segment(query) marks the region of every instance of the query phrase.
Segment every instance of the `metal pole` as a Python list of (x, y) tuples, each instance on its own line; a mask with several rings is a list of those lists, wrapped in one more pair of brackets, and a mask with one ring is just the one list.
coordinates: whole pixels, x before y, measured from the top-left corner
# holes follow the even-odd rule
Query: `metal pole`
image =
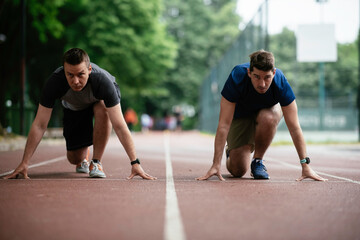
[(319, 65), (319, 114), (320, 126), (319, 124), (320, 130), (324, 130), (324, 122), (325, 104), (325, 85), (324, 81), (325, 77), (324, 78), (325, 73), (324, 66), (324, 62), (320, 62)]
[(266, 23), (265, 28), (265, 49), (269, 51), (269, 41), (268, 26), (269, 17), (268, 10), (268, 0), (265, 0), (265, 15), (266, 13), (265, 20), (265, 25)]
[(20, 69), (21, 73), (20, 86), (20, 92), (21, 90), (20, 97), (21, 95), (20, 104), (20, 133), (21, 135), (25, 135), (25, 123), (24, 119), (25, 113), (24, 115), (25, 110), (24, 106), (25, 102), (25, 72), (26, 68), (25, 61), (25, 49), (26, 19), (26, 0), (21, 0), (21, 62)]
[[(319, 128), (320, 130), (324, 130), (324, 123), (325, 105), (325, 79), (325, 75), (324, 62), (319, 62), (319, 108)], [(316, 0), (320, 5), (320, 22), (323, 23), (323, 4), (327, 2), (329, 0)]]

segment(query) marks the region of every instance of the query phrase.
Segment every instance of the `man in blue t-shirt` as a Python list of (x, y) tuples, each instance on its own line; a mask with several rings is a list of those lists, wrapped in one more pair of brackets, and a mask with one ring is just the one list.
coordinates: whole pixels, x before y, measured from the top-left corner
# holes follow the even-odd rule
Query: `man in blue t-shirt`
[[(227, 158), (226, 165), (229, 172), (235, 177), (242, 177), (250, 167), (252, 176), (256, 179), (268, 179), (270, 178), (263, 163), (263, 158), (275, 135), (278, 124), (283, 115), (292, 138), (298, 154), (302, 168), (302, 176), (296, 180), (300, 181), (306, 178), (322, 181), (328, 180), (321, 177), (314, 172), (309, 165), (310, 161), (306, 151), (306, 146), (298, 118), (295, 96), (287, 80), (282, 72), (278, 69), (276, 69), (274, 64), (275, 60), (272, 53), (263, 50), (259, 50), (250, 55), (250, 63), (238, 65), (233, 69), (227, 80), (221, 93), (222, 97), (220, 105), (220, 113), (218, 126), (215, 139), (215, 148), (212, 167), (203, 177), (196, 178), (199, 180), (205, 180), (215, 175), (219, 177), (220, 180), (224, 180), (221, 174), (220, 169), (223, 150), (227, 141), (227, 148), (226, 152)], [(250, 155), (254, 152), (252, 160)]]
[[(95, 64), (90, 62), (89, 56), (84, 50), (77, 48), (72, 48), (65, 53), (63, 59), (63, 66), (58, 68), (50, 77), (44, 87), (36, 116), (29, 133), (23, 156), (22, 161), (14, 171), (4, 178), (17, 178), (20, 174), (25, 178), (29, 178), (27, 173), (29, 162), (47, 128), (56, 99), (60, 99), (64, 110), (63, 134), (66, 140), (67, 156), (70, 163), (76, 165), (76, 172), (85, 173), (89, 173), (90, 177), (97, 178), (102, 178), (106, 177), (101, 162), (102, 157), (111, 132), (112, 126), (129, 158), (132, 168), (128, 180), (138, 175), (145, 179), (157, 179), (144, 172), (136, 155), (134, 144), (132, 138), (121, 111), (120, 102), (120, 91), (114, 77), (109, 73)], [(93, 157), (89, 164), (89, 146), (93, 145)]]

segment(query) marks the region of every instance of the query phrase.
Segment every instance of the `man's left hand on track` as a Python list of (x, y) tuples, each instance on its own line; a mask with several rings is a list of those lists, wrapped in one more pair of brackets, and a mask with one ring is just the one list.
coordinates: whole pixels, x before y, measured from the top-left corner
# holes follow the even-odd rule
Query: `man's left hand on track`
[(142, 168), (140, 164), (135, 164), (133, 165), (132, 166), (131, 175), (128, 177), (126, 178), (129, 180), (133, 178), (133, 177), (138, 175), (144, 179), (151, 180), (156, 180), (157, 178), (150, 175), (145, 172)]
[(299, 178), (295, 180), (297, 181), (301, 181), (307, 178), (309, 178), (318, 181), (328, 181), (328, 179), (326, 179), (320, 176), (314, 171), (312, 170), (310, 166), (306, 165), (302, 168), (302, 176)]

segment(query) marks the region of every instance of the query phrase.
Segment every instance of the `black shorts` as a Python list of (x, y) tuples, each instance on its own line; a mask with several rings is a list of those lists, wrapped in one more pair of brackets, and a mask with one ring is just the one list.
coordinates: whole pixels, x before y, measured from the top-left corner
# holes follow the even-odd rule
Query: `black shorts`
[(85, 147), (93, 145), (93, 120), (94, 114), (93, 109), (93, 105), (83, 110), (75, 111), (64, 108), (63, 127), (63, 135), (66, 141), (66, 147), (68, 151), (76, 150)]

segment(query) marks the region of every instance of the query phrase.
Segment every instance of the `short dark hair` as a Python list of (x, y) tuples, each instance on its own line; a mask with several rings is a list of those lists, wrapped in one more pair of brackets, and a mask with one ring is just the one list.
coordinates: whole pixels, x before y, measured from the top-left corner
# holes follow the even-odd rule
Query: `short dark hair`
[(72, 65), (77, 65), (83, 63), (81, 62), (85, 62), (87, 66), (87, 68), (90, 64), (90, 59), (87, 53), (83, 50), (79, 48), (72, 48), (70, 49), (64, 53), (63, 60), (63, 65), (65, 62)]
[(250, 72), (252, 72), (254, 67), (258, 69), (263, 71), (267, 71), (274, 70), (275, 66), (275, 60), (274, 55), (270, 52), (263, 50), (259, 50), (255, 52), (254, 52), (249, 55), (250, 59)]

